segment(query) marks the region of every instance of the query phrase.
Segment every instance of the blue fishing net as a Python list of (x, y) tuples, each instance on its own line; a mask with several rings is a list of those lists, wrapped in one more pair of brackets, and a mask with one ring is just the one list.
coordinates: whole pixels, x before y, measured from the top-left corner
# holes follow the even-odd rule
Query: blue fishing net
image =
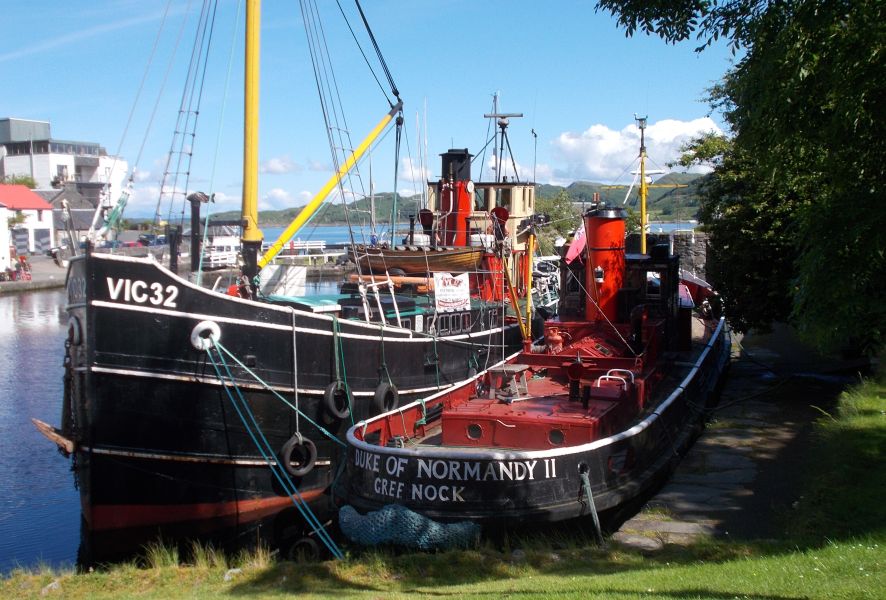
[(343, 506), (339, 511), (339, 527), (346, 537), (356, 543), (367, 546), (390, 544), (425, 550), (462, 548), (466, 548), (476, 544), (480, 533), (480, 526), (474, 522), (439, 523), (400, 505), (390, 504), (377, 511), (372, 511), (363, 516), (350, 506)]

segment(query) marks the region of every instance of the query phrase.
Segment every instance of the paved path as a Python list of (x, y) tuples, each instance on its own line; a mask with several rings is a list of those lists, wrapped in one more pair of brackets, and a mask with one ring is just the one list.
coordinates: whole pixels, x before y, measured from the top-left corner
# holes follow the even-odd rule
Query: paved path
[(800, 478), (808, 464), (804, 459), (814, 420), (832, 404), (841, 387), (848, 382), (847, 376), (825, 375), (838, 371), (851, 372), (852, 364), (824, 360), (799, 344), (787, 328), (780, 327), (772, 334), (747, 337), (734, 343), (732, 366), (719, 404), (705, 430), (667, 483), (637, 515), (625, 522), (611, 538), (614, 542), (649, 551), (659, 550), (666, 543), (690, 543), (702, 536), (741, 539), (762, 539), (778, 537), (780, 517), (800, 500), (798, 493)]

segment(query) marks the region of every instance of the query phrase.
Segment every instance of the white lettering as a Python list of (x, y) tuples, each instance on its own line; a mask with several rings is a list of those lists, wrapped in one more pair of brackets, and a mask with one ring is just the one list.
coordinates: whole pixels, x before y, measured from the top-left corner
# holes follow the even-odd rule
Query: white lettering
[(388, 474), (399, 477), (405, 468), (407, 461), (407, 459), (394, 456), (389, 456), (386, 460), (385, 466)]
[(117, 300), (119, 296), (123, 284), (123, 280), (116, 280), (116, 281), (112, 278), (108, 277), (107, 280), (109, 291), (109, 295), (112, 300)]
[(155, 282), (150, 285), (150, 287), (153, 293), (152, 297), (150, 299), (150, 303), (154, 305), (158, 305), (162, 304), (163, 300), (163, 293), (162, 295), (163, 288), (162, 284)]
[(118, 279), (108, 277), (107, 281), (109, 298), (113, 301), (122, 300), (126, 302), (133, 302), (141, 304), (149, 303), (156, 306), (162, 305), (168, 307), (175, 308), (180, 289), (173, 285), (169, 285), (165, 288), (158, 282), (149, 283), (142, 280)]
[(362, 468), (368, 471), (375, 472), (377, 473), (379, 469), (379, 455), (368, 453), (359, 449), (355, 449), (354, 463), (357, 468)]
[(438, 500), (442, 502), (465, 502), (462, 493), (466, 487), (463, 486), (452, 486), (446, 485), (440, 486), (436, 486), (428, 484), (419, 484), (413, 483), (411, 489), (411, 500), (417, 500), (434, 502)]
[(177, 307), (176, 300), (179, 293), (179, 290), (176, 286), (170, 285), (165, 289), (168, 296), (167, 300), (163, 304), (165, 307)]
[(133, 301), (140, 303), (144, 303), (148, 300), (148, 296), (143, 291), (147, 286), (146, 282), (138, 280), (132, 283), (131, 289), (131, 293)]

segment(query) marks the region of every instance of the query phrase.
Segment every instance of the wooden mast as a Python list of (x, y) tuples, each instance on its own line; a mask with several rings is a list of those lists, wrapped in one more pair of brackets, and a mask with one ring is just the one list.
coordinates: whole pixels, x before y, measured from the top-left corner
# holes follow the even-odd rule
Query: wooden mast
[(260, 30), (260, 21), (261, 5), (260, 0), (246, 0), (245, 63), (244, 90), (244, 152), (243, 157), (242, 224), (241, 243), (244, 262), (243, 273), (251, 281), (258, 273), (257, 259), (263, 239), (263, 235), (258, 225), (258, 140), (259, 106)]

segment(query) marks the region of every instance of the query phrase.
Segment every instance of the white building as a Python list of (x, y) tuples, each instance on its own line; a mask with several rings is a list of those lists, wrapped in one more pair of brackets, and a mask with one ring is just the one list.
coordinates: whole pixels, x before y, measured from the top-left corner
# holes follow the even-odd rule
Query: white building
[[(53, 212), (52, 206), (24, 185), (0, 185), (0, 206), (6, 209), (8, 220), (1, 224), (10, 231), (7, 232), (11, 237), (11, 243), (7, 243), (7, 248), (14, 247), (16, 255), (26, 255), (30, 253), (41, 253), (47, 251), (51, 248), (54, 237)], [(14, 222), (11, 227), (6, 226), (11, 218)]]
[(123, 187), (128, 169), (128, 163), (119, 157), (109, 156), (104, 148), (97, 143), (54, 139), (51, 135), (49, 122), (10, 118), (2, 118), (0, 122), (0, 180), (14, 176), (31, 176), (40, 189), (63, 187), (66, 182), (76, 183), (79, 192), (97, 204), (112, 205), (116, 202)]

